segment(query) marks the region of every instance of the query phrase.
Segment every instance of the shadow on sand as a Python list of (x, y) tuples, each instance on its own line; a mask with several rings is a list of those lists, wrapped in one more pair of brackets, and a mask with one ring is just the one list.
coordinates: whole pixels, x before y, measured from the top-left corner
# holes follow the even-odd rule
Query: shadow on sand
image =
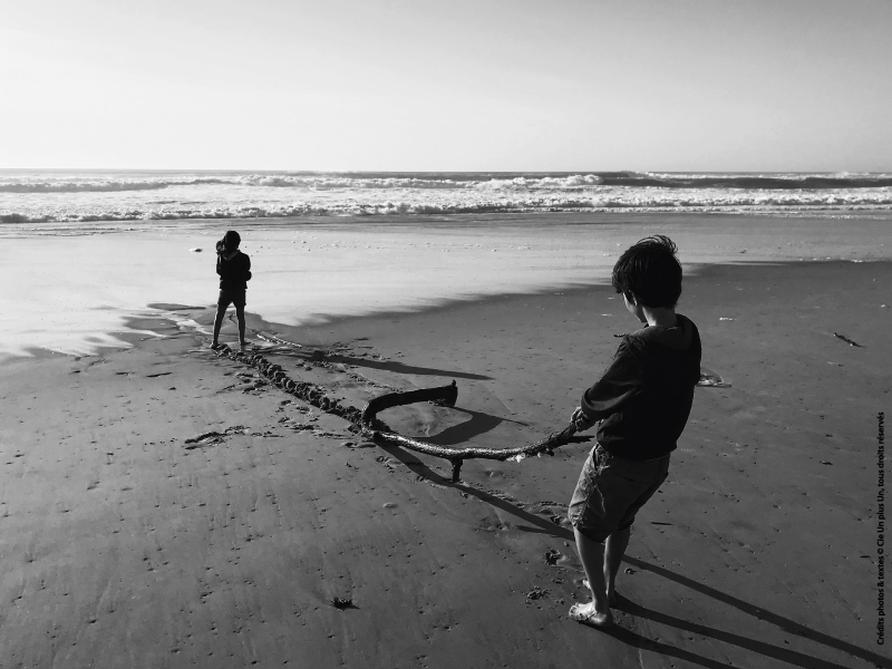
[[(626, 556), (623, 561), (636, 568), (648, 571), (735, 608), (759, 620), (773, 624), (787, 632), (851, 655), (881, 667), (892, 667), (892, 661), (868, 650), (818, 631), (667, 569), (643, 561), (637, 558)], [(845, 666), (803, 653), (682, 619), (639, 605), (623, 597), (617, 608), (635, 616), (737, 646), (755, 655), (760, 655), (808, 669), (845, 669)], [(522, 520), (526, 524), (517, 526), (519, 530), (547, 534), (562, 540), (575, 541), (571, 531), (546, 519), (531, 513), (513, 503), (466, 483), (453, 483), (450, 478), (439, 474), (420, 461), (414, 454), (396, 446), (387, 445), (380, 448), (404, 464), (417, 475), (435, 484), (456, 489)], [(684, 649), (650, 639), (630, 630), (616, 626), (603, 632), (633, 647), (672, 657), (712, 669), (724, 669), (736, 666), (705, 657)]]
[(382, 370), (401, 374), (426, 375), (478, 380), (490, 380), (491, 377), (474, 373), (454, 371), (408, 365), (398, 362), (373, 360), (368, 358), (335, 354), (326, 355), (325, 360), (329, 362), (341, 363), (353, 366)]
[(438, 445), (444, 446), (464, 443), (476, 436), (490, 431), (503, 422), (507, 422), (522, 426), (528, 426), (522, 422), (455, 406), (452, 410), (469, 415), (469, 420), (445, 429), (433, 436), (426, 438), (428, 442)]

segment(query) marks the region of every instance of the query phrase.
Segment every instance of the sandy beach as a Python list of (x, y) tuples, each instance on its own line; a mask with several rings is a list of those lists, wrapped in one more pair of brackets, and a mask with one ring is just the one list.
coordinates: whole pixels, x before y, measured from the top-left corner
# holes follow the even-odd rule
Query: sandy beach
[[(0, 375), (3, 420), (0, 429), (0, 553), (3, 559), (0, 660), (3, 667), (361, 667), (836, 667), (891, 666), (883, 646), (877, 646), (876, 530), (877, 414), (890, 408), (890, 262), (806, 262), (768, 265), (713, 266), (686, 280), (679, 310), (698, 322), (704, 342), (703, 367), (722, 378), (724, 386), (698, 388), (692, 416), (673, 459), (669, 480), (638, 519), (618, 586), (623, 598), (613, 632), (596, 631), (568, 620), (567, 607), (583, 595), (580, 567), (563, 513), (590, 442), (566, 445), (550, 456), (520, 462), (466, 461), (459, 484), (451, 484), (446, 461), (358, 440), (347, 423), (265, 384), (255, 369), (215, 355), (202, 332), (159, 317), (130, 322), (133, 348), (72, 357), (60, 355), (6, 361)], [(453, 409), (426, 404), (388, 410), (382, 417), (402, 433), (445, 445), (517, 446), (562, 427), (584, 389), (610, 360), (618, 335), (635, 326), (609, 287), (591, 286), (454, 303), (414, 313), (387, 313), (291, 328), (249, 317), (249, 331), (275, 334), (302, 347), (271, 346), (263, 352), (296, 379), (320, 384), (353, 407), (385, 392), (459, 383), (459, 401)], [(214, 314), (207, 307), (166, 305), (167, 311), (208, 326)], [(222, 340), (234, 340), (234, 324), (226, 321)]]
[[(892, 403), (892, 85), (892, 2), (390, 2), (47, 2), (4, 2), (0, 37), (0, 261), (0, 669), (818, 669), (892, 668), (885, 434)], [(621, 340), (642, 325), (611, 286), (615, 264), (637, 241), (668, 236), (685, 279), (677, 310), (700, 328), (702, 361), (692, 409), (662, 485), (637, 513), (608, 614), (597, 572), (590, 569), (597, 601), (585, 580), (567, 507), (595, 445), (595, 428), (577, 434), (571, 417), (613, 360)], [(607, 382), (623, 435), (602, 430), (605, 449), (628, 435), (637, 454), (657, 455), (671, 445), (656, 428), (679, 426), (697, 370), (694, 330), (682, 327), (632, 338)], [(652, 275), (651, 254), (630, 264), (632, 310), (656, 326), (671, 326), (677, 267)], [(652, 457), (646, 465), (601, 468), (607, 502), (649, 495), (666, 462)], [(626, 532), (622, 528), (605, 551), (610, 576)], [(600, 547), (579, 538), (589, 567)], [(402, 392), (425, 401), (386, 404)]]

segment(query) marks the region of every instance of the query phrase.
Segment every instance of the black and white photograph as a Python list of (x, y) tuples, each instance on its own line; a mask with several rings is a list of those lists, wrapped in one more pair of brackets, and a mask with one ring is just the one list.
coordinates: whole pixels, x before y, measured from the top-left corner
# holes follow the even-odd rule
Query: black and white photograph
[(890, 0), (252, 0), (0, 0), (0, 668), (583, 669), (892, 668), (889, 610), (886, 425), (892, 401), (892, 6)]

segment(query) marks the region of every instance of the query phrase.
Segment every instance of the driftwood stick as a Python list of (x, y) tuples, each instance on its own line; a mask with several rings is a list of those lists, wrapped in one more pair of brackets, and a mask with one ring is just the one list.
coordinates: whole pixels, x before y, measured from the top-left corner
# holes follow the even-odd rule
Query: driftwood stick
[(362, 430), (374, 443), (395, 445), (426, 454), (450, 460), (453, 466), (452, 479), (455, 483), (459, 480), (460, 470), (464, 460), (477, 458), (490, 459), (501, 461), (511, 460), (520, 461), (526, 458), (543, 453), (553, 456), (553, 450), (570, 442), (576, 431), (575, 426), (571, 425), (559, 432), (550, 434), (542, 441), (524, 446), (504, 449), (475, 447), (455, 448), (442, 446), (410, 438), (391, 431), (373, 430)]
[(473, 447), (461, 448), (448, 447), (421, 441), (398, 434), (374, 416), (377, 412), (392, 406), (397, 406), (419, 401), (438, 401), (448, 405), (454, 405), (457, 395), (457, 387), (454, 381), (451, 385), (402, 393), (393, 393), (371, 400), (364, 411), (340, 403), (338, 399), (327, 395), (323, 387), (310, 383), (296, 382), (287, 375), (280, 365), (272, 364), (260, 354), (234, 350), (224, 344), (216, 349), (216, 354), (251, 366), (278, 388), (327, 412), (341, 417), (352, 424), (351, 430), (358, 432), (376, 444), (392, 444), (422, 453), (446, 459), (452, 463), (452, 481), (459, 481), (461, 467), (465, 459), (481, 458), (502, 461), (511, 460), (520, 461), (528, 457), (545, 453), (553, 456), (553, 450), (572, 441), (576, 428), (571, 424), (559, 432), (550, 434), (543, 440), (533, 444), (507, 449)]
[(847, 337), (846, 336), (834, 331), (833, 334), (835, 337), (847, 343), (851, 346), (856, 347), (864, 347), (860, 344)]
[(377, 413), (391, 407), (427, 401), (432, 401), (445, 406), (454, 406), (457, 399), (457, 386), (454, 379), (450, 385), (399, 393), (391, 393), (374, 398), (369, 401), (362, 415), (363, 422), (371, 423), (375, 418)]

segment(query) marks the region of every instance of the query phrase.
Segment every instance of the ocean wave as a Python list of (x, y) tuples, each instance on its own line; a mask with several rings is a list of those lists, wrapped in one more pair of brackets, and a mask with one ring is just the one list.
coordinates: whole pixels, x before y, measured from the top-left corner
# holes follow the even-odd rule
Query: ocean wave
[(306, 188), (312, 190), (354, 189), (361, 190), (392, 190), (403, 189), (420, 190), (443, 189), (534, 190), (551, 190), (576, 189), (601, 184), (601, 178), (594, 174), (544, 175), (540, 176), (520, 175), (497, 176), (471, 173), (446, 173), (438, 175), (434, 174), (413, 175), (395, 174), (391, 175), (381, 174), (278, 175), (262, 174), (249, 174), (232, 181), (241, 185), (280, 188)]
[(115, 192), (157, 190), (173, 187), (201, 186), (287, 188), (313, 191), (322, 190), (366, 189), (448, 189), (465, 187), (462, 182), (449, 178), (385, 177), (362, 177), (303, 175), (245, 174), (246, 175), (185, 178), (148, 178), (136, 180), (102, 179), (85, 180), (81, 179), (72, 180), (50, 179), (45, 180), (25, 179), (0, 179), (0, 193), (64, 193)]
[(160, 190), (174, 186), (183, 186), (225, 184), (230, 182), (223, 179), (215, 178), (197, 178), (195, 179), (154, 179), (132, 180), (101, 179), (91, 180), (62, 180), (54, 179), (41, 181), (17, 179), (0, 179), (0, 193), (26, 194), (57, 193), (101, 193)]
[(543, 176), (537, 177), (517, 176), (509, 178), (492, 178), (480, 181), (475, 184), (478, 189), (486, 190), (532, 191), (549, 190), (578, 190), (588, 187), (598, 186), (604, 183), (603, 179), (599, 176), (594, 174), (574, 174), (563, 176)]
[(314, 190), (359, 189), (440, 189), (462, 188), (464, 184), (449, 177), (437, 178), (407, 177), (402, 176), (378, 177), (367, 176), (357, 177), (334, 175), (323, 176), (313, 175), (280, 175), (252, 174), (237, 178), (231, 182), (239, 185), (278, 188), (294, 188)]
[(124, 172), (98, 175), (77, 175), (39, 174), (11, 175), (0, 172), (0, 193), (25, 194), (104, 193), (150, 191), (177, 187), (195, 189), (263, 188), (304, 192), (389, 191), (473, 190), (485, 193), (598, 192), (606, 187), (629, 188), (759, 190), (797, 190), (824, 191), (836, 189), (863, 189), (892, 187), (892, 174), (839, 173), (835, 174), (716, 173), (626, 172), (548, 173), (323, 173), (310, 172), (290, 173), (247, 172), (243, 173), (167, 173), (130, 175)]
[(598, 196), (568, 197), (549, 195), (540, 196), (433, 200), (424, 198), (363, 201), (344, 199), (325, 202), (300, 202), (276, 205), (223, 205), (69, 209), (57, 208), (32, 211), (0, 210), (0, 223), (10, 224), (118, 221), (171, 221), (196, 219), (275, 218), (333, 216), (438, 215), (461, 214), (585, 212), (638, 212), (685, 213), (689, 212), (771, 214), (791, 215), (832, 212), (843, 213), (865, 210), (892, 211), (892, 189), (866, 197), (855, 197), (856, 191), (845, 191), (805, 197), (785, 192), (751, 192), (736, 195), (726, 192), (713, 192), (709, 198), (692, 190), (680, 196), (670, 196), (659, 189), (643, 189), (639, 192), (629, 193), (616, 189), (611, 193)]
[(690, 212), (798, 214), (892, 209), (892, 174), (721, 174), (638, 172), (520, 173), (332, 173), (247, 172), (213, 173), (184, 172), (18, 173), (0, 170), (0, 224), (89, 223), (99, 221), (171, 221), (195, 219), (270, 218), (333, 216), (429, 215), (558, 212)]
[(158, 182), (44, 182), (42, 183), (0, 183), (0, 192), (21, 194), (30, 193), (63, 193), (96, 192), (131, 191), (136, 190), (155, 190), (165, 188), (170, 184)]
[(656, 173), (626, 173), (604, 178), (604, 184), (609, 185), (673, 188), (717, 188), (773, 190), (813, 190), (892, 187), (892, 174), (858, 174), (846, 173), (826, 174), (780, 173)]

